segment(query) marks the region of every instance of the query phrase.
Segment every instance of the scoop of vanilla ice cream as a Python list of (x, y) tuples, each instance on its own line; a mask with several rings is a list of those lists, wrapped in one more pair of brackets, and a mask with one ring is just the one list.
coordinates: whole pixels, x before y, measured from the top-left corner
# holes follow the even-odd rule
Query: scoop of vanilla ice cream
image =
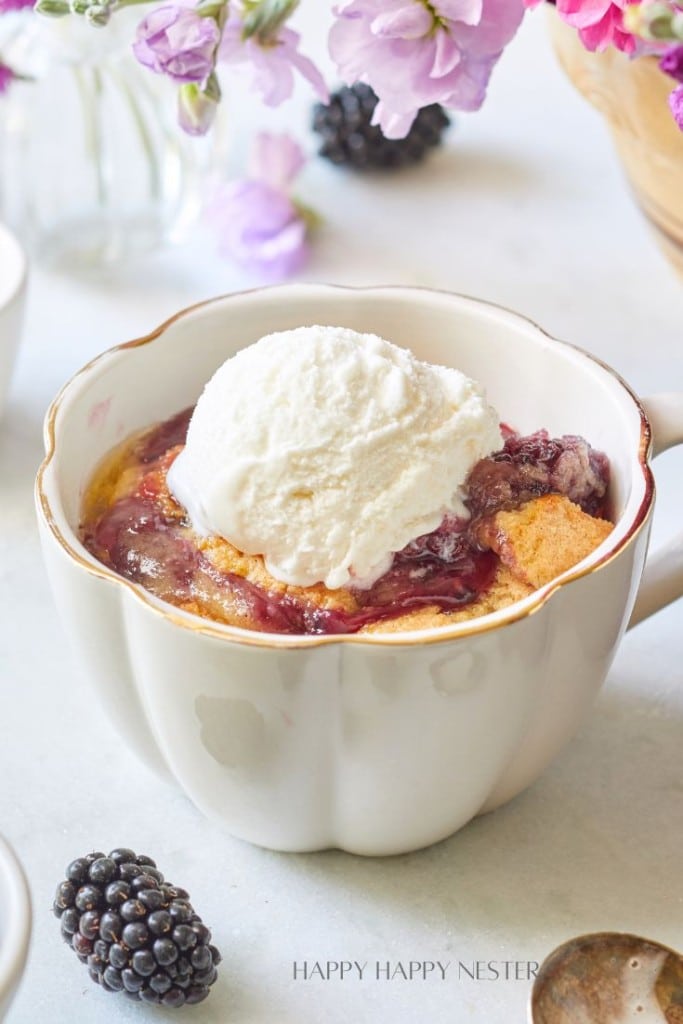
[(270, 334), (228, 359), (208, 382), (190, 420), (186, 446), (172, 466), (167, 481), (176, 499), (186, 508), (195, 529), (203, 535), (220, 535), (243, 552), (263, 555), (268, 572), (283, 582), (306, 587), (321, 581), (329, 588), (370, 585), (389, 568), (393, 554), (415, 538), (438, 527), (445, 514), (467, 515), (460, 490), (474, 463), (501, 445), (498, 418), (479, 385), (456, 370), (418, 361), (411, 353), (376, 336), (338, 327), (313, 326)]

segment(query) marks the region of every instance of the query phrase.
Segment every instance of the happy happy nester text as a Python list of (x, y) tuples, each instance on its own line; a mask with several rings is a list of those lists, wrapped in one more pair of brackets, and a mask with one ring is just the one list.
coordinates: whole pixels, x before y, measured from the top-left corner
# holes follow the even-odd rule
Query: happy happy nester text
[(398, 961), (382, 960), (360, 962), (355, 960), (309, 961), (292, 961), (293, 981), (341, 981), (351, 979), (358, 981), (372, 980), (379, 981), (426, 981), (432, 979), (446, 981), (447, 975), (460, 980), (489, 981), (506, 980), (528, 981), (535, 977), (539, 964), (535, 961), (522, 960), (457, 962), (425, 961)]

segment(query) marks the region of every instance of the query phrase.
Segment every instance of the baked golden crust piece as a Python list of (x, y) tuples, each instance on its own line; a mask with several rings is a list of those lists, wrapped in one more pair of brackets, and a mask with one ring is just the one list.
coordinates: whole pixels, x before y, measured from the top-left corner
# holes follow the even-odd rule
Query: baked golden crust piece
[(517, 577), (537, 589), (578, 563), (595, 549), (613, 529), (613, 523), (588, 515), (566, 497), (555, 494), (549, 494), (528, 502), (516, 510), (499, 512), (483, 523), (478, 532), (479, 542), (496, 552), (505, 566)]
[(273, 577), (268, 571), (262, 556), (245, 554), (221, 537), (202, 538), (193, 533), (194, 542), (197, 546), (221, 572), (234, 574), (242, 577), (266, 591), (279, 594), (287, 594), (294, 598), (310, 602), (322, 608), (357, 611), (358, 604), (351, 591), (342, 589), (330, 590), (321, 583), (308, 587), (300, 587), (286, 584)]
[(564, 496), (552, 494), (530, 500), (517, 510), (500, 512), (484, 520), (478, 528), (477, 537), (482, 545), (495, 551), (501, 560), (492, 585), (479, 599), (456, 610), (445, 612), (434, 606), (370, 624), (359, 631), (365, 633), (393, 633), (430, 628), (467, 621), (500, 610), (520, 600), (576, 564), (593, 551), (612, 530), (614, 524), (590, 516)]

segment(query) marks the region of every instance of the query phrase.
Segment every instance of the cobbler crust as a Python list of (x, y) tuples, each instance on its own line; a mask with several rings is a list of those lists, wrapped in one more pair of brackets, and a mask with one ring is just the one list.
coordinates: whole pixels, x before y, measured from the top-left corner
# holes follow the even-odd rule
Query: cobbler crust
[[(500, 511), (481, 520), (477, 529), (477, 540), (481, 547), (493, 550), (501, 558), (493, 582), (477, 599), (454, 610), (444, 611), (433, 605), (364, 625), (359, 632), (373, 634), (420, 630), (471, 620), (509, 606), (527, 596), (583, 559), (601, 543), (613, 528), (611, 522), (588, 515), (566, 497), (555, 493), (529, 500), (513, 511)], [(268, 593), (290, 596), (326, 609), (338, 609), (353, 613), (360, 608), (352, 590), (330, 590), (321, 584), (305, 588), (287, 585), (271, 576), (260, 554), (245, 554), (220, 537), (201, 537), (187, 525), (181, 530), (184, 538), (222, 573), (241, 576)], [(84, 500), (84, 522), (93, 522), (115, 502), (135, 492), (150, 477), (149, 468), (137, 463), (128, 441), (110, 456), (95, 474)], [(224, 593), (220, 602), (188, 600), (177, 604), (183, 609), (227, 624), (254, 629), (263, 628), (252, 620), (239, 595)], [(158, 473), (151, 474), (155, 500), (165, 513), (183, 521), (185, 513), (169, 492), (165, 473), (180, 449), (176, 447), (169, 450), (159, 464)]]
[(588, 515), (564, 496), (550, 494), (529, 501), (515, 511), (502, 511), (484, 520), (477, 533), (481, 545), (493, 549), (501, 559), (493, 584), (479, 599), (457, 610), (444, 612), (434, 606), (363, 627), (361, 632), (382, 633), (423, 629), (466, 621), (500, 610), (520, 600), (560, 575), (587, 556), (606, 538), (613, 528), (612, 523)]

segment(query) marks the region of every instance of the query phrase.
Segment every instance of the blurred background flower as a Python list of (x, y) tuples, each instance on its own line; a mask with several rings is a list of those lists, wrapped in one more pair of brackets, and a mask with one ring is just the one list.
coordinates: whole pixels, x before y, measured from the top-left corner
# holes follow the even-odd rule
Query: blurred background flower
[(14, 73), (10, 67), (0, 62), (0, 95), (4, 93), (9, 87), (14, 77)]
[(416, 0), (345, 0), (335, 7), (336, 20), (329, 37), (329, 48), (341, 76), (349, 85), (359, 80), (370, 85), (379, 98), (373, 120), (388, 138), (400, 138), (408, 133), (419, 109), (434, 103), (461, 110), (477, 110), (483, 102), (493, 68), (521, 22), (524, 10), (522, 0), (437, 0), (429, 4)]
[[(273, 14), (268, 19), (268, 4), (249, 4), (239, 0), (232, 0), (217, 55), (220, 63), (230, 66), (238, 66), (250, 72), (250, 84), (267, 106), (277, 106), (292, 95), (296, 71), (311, 85), (319, 99), (326, 100), (328, 93), (322, 74), (311, 60), (299, 52), (300, 37), (298, 33), (282, 24), (283, 18), (292, 12), (297, 3), (271, 4)], [(252, 16), (261, 13), (260, 20)]]
[(284, 278), (301, 268), (309, 256), (308, 233), (317, 216), (292, 197), (292, 185), (306, 161), (301, 147), (287, 134), (260, 133), (255, 139), (250, 156), (247, 176), (219, 187), (208, 209), (208, 217), (217, 234), (219, 250), (223, 256), (263, 279), (270, 282)]
[(165, 74), (177, 83), (196, 83), (205, 82), (213, 71), (215, 51), (221, 36), (218, 25), (212, 17), (203, 17), (190, 7), (173, 4), (164, 4), (154, 9), (139, 25), (133, 47), (134, 54), (141, 63), (156, 73)]
[[(388, 138), (405, 138), (419, 110), (436, 103), (459, 110), (476, 110), (482, 105), (492, 71), (520, 24), (525, 8), (522, 0), (366, 0), (343, 0), (333, 7), (334, 21), (329, 37), (329, 50), (341, 76), (348, 85), (360, 82), (371, 86), (378, 98), (373, 120)], [(179, 101), (179, 124), (194, 136), (210, 129), (214, 104), (220, 101), (219, 75), (234, 70), (247, 74), (249, 85), (268, 106), (277, 106), (291, 96), (297, 76), (307, 82), (320, 101), (326, 102), (330, 93), (317, 65), (301, 51), (301, 37), (288, 23), (298, 5), (298, 0), (201, 0), (156, 4), (138, 26), (132, 51), (144, 66), (183, 87), (193, 83), (199, 89), (183, 91)], [(36, 11), (53, 16), (79, 14), (94, 25), (105, 26), (120, 9), (155, 0), (35, 0)], [(33, 0), (0, 0), (0, 11), (31, 5)]]

